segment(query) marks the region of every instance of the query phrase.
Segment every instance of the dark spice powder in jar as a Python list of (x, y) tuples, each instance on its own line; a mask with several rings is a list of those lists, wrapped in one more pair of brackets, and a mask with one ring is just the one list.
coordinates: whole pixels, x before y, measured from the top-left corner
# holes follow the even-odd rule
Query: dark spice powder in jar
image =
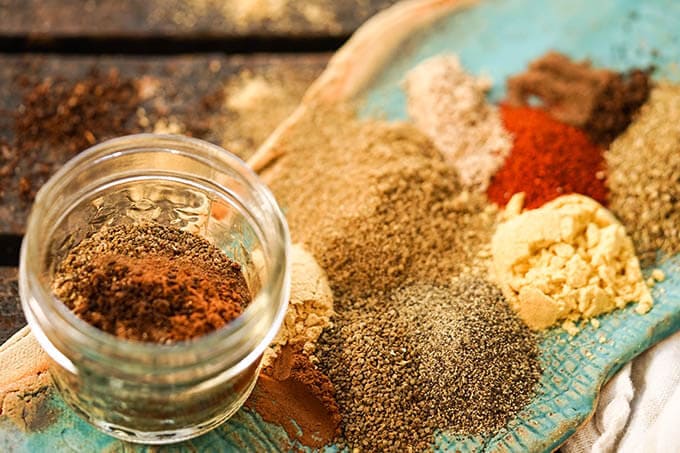
[(530, 401), (541, 375), (536, 337), (509, 308), (500, 290), (481, 278), (465, 277), (449, 285), (440, 286), (420, 285), (399, 289), (386, 300), (374, 300), (339, 313), (333, 327), (324, 332), (317, 349), (320, 368), (332, 379), (343, 418), (343, 443), (367, 451), (381, 451), (403, 449), (424, 450), (433, 443), (435, 432), (440, 430), (465, 434), (488, 434), (500, 429)]
[(242, 313), (252, 298), (239, 264), (230, 260), (225, 254), (205, 239), (197, 235), (167, 226), (147, 224), (106, 227), (86, 238), (70, 251), (60, 263), (53, 279), (53, 291), (76, 315), (99, 329), (124, 339), (162, 343), (171, 343), (186, 340), (206, 334), (222, 327)]

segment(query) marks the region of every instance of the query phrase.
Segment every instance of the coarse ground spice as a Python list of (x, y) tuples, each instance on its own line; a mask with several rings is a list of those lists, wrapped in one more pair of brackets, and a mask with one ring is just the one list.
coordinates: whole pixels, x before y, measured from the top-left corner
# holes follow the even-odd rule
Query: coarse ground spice
[(608, 69), (592, 67), (589, 61), (575, 62), (565, 55), (550, 50), (539, 58), (531, 62), (527, 71), (508, 79), (508, 103), (514, 106), (527, 106), (533, 97), (538, 98), (543, 108), (559, 121), (584, 129), (594, 143), (606, 146), (628, 127), (635, 113), (648, 97), (651, 87), (650, 70), (632, 69), (625, 73), (618, 73)]
[(319, 261), (327, 274), (338, 304), (343, 304), (344, 295), (374, 294), (390, 290), (400, 285), (420, 281), (432, 283), (445, 282), (455, 273), (471, 266), (490, 238), (495, 220), (495, 211), (487, 206), (484, 194), (472, 194), (462, 191), (455, 170), (448, 166), (429, 139), (412, 126), (375, 121), (358, 122), (350, 111), (337, 110), (331, 111), (319, 108), (308, 111), (281, 139), (276, 150), (283, 156), (263, 173), (286, 212), (294, 241), (303, 242)]
[(94, 70), (81, 80), (75, 82), (49, 78), (34, 82), (28, 78), (21, 83), (27, 85), (27, 91), (22, 100), (22, 106), (14, 121), (14, 141), (11, 152), (16, 157), (3, 173), (11, 174), (15, 172), (24, 176), (18, 180), (18, 187), (2, 187), (2, 192), (16, 190), (24, 200), (31, 201), (38, 189), (53, 172), (55, 168), (79, 152), (99, 141), (119, 135), (141, 132), (141, 128), (131, 121), (141, 101), (134, 80), (122, 78), (117, 70), (113, 69), (105, 73)]
[(649, 101), (641, 108), (638, 116), (625, 133), (615, 140), (605, 155), (608, 170), (609, 206), (622, 222), (632, 237), (637, 252), (644, 264), (652, 264), (658, 251), (671, 255), (680, 253), (680, 85), (661, 83), (651, 93)]
[(501, 111), (504, 125), (514, 137), (513, 148), (503, 167), (494, 176), (487, 192), (488, 198), (503, 207), (515, 193), (524, 192), (526, 196), (524, 207), (530, 209), (538, 207), (546, 202), (565, 194), (577, 193), (589, 196), (602, 204), (606, 204), (606, 194), (603, 152), (599, 147), (591, 143), (587, 136), (578, 128), (560, 123), (543, 110), (527, 107), (513, 107), (502, 104)]
[(499, 289), (484, 280), (474, 277), (466, 277), (447, 285), (438, 286), (422, 285), (406, 287), (383, 299), (372, 299), (339, 312), (333, 327), (323, 333), (317, 351), (320, 366), (336, 386), (336, 395), (343, 417), (343, 442), (364, 451), (424, 450), (431, 446), (436, 431), (474, 434), (495, 432), (503, 426), (529, 402), (541, 374), (536, 338), (507, 305)]
[(70, 251), (59, 264), (53, 279), (53, 291), (77, 316), (100, 329), (124, 339), (162, 343), (172, 343), (200, 336), (220, 328), (241, 314), (251, 300), (251, 295), (238, 263), (233, 262), (222, 252), (204, 238), (175, 228), (158, 224), (107, 226), (86, 238)]

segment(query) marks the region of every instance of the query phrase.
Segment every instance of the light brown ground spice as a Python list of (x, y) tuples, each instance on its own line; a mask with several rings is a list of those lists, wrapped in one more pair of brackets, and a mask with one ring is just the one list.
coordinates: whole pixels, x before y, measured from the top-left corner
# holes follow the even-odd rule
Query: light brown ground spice
[(472, 194), (462, 191), (455, 170), (449, 167), (429, 139), (412, 126), (374, 121), (358, 122), (350, 111), (313, 109), (284, 135), (275, 151), (285, 153), (264, 175), (285, 210), (294, 240), (305, 243), (327, 273), (338, 303), (343, 304), (343, 294), (358, 295), (388, 291), (400, 285), (420, 281), (434, 283), (447, 281), (453, 273), (469, 268), (491, 237), (496, 212), (487, 205), (484, 194)]
[(99, 329), (124, 339), (162, 343), (170, 343), (186, 340), (206, 334), (222, 327), (241, 314), (252, 298), (239, 265), (202, 237), (167, 226), (147, 224), (106, 227), (83, 240), (67, 254), (59, 264), (53, 280), (53, 291), (76, 315)]
[(437, 430), (469, 434), (496, 432), (530, 400), (542, 371), (537, 359), (539, 353), (535, 337), (507, 305), (499, 289), (482, 279), (466, 277), (450, 285), (441, 286), (419, 285), (398, 290), (388, 298), (369, 300), (340, 312), (334, 327), (325, 332), (318, 347), (319, 364), (336, 386), (336, 394), (343, 416), (343, 436), (340, 441), (364, 451), (424, 450), (431, 445)]
[(662, 83), (652, 91), (649, 101), (643, 106), (634, 122), (611, 146), (605, 155), (608, 171), (607, 185), (610, 191), (609, 207), (623, 223), (633, 240), (639, 257), (645, 265), (654, 262), (657, 250), (669, 255), (680, 253), (680, 85)]

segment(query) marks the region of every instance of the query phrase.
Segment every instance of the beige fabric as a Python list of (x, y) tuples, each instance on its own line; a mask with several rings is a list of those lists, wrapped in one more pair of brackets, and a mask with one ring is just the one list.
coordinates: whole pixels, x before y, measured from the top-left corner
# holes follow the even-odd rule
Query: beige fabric
[(592, 419), (562, 446), (565, 453), (580, 453), (584, 452), (601, 453), (635, 453), (642, 452), (653, 453), (680, 452), (680, 331), (673, 336), (658, 344), (624, 367), (603, 389), (597, 409)]

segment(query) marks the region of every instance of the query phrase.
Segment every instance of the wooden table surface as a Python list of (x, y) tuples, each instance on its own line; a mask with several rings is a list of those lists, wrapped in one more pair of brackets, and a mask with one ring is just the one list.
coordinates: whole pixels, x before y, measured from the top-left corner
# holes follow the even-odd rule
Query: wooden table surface
[[(95, 0), (0, 0), (0, 344), (25, 324), (18, 297), (17, 274), (19, 247), (34, 193), (49, 176), (86, 145), (128, 133), (156, 131), (182, 133), (211, 141), (247, 158), (285, 116), (291, 112), (310, 83), (319, 75), (332, 52), (367, 18), (395, 2), (391, 0), (351, 0), (339, 2), (330, 0), (121, 0), (114, 2)], [(82, 86), (93, 88), (86, 80), (114, 78), (113, 89), (134, 86), (139, 95), (128, 105), (89, 106), (93, 116), (68, 127), (48, 121)], [(55, 138), (55, 133), (65, 132), (64, 140)]]

